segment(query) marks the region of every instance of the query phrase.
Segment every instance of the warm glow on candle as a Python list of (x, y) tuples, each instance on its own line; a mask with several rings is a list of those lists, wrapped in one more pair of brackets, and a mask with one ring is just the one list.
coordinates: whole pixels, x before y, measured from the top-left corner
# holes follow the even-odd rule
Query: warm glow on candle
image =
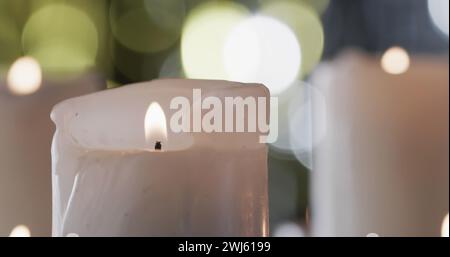
[(11, 67), (8, 73), (7, 80), (7, 84), (10, 91), (15, 94), (20, 95), (24, 95), (31, 94), (35, 92), (40, 88), (42, 80), (42, 74), (40, 66), (38, 62), (34, 59), (30, 57), (22, 57), (15, 61)]
[(384, 71), (391, 74), (401, 74), (407, 71), (410, 65), (410, 59), (408, 53), (403, 48), (399, 47), (393, 47), (389, 49), (383, 54), (381, 61), (381, 65)]
[(150, 104), (147, 110), (144, 123), (145, 129), (145, 135), (146, 141), (153, 149), (157, 149), (159, 141), (159, 147), (164, 144), (167, 140), (167, 129), (166, 118), (164, 112), (159, 104), (155, 102)]
[(18, 225), (12, 230), (9, 236), (10, 237), (30, 237), (31, 234), (29, 228), (27, 226), (23, 225)]
[(441, 235), (443, 237), (449, 237), (449, 214), (447, 214), (442, 224)]

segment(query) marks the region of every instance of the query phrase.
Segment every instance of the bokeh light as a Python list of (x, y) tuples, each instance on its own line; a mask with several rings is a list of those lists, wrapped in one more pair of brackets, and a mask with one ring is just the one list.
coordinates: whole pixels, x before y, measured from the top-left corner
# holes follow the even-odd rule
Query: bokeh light
[(59, 2), (46, 5), (40, 8), (32, 14), (26, 23), (23, 30), (22, 39), (24, 50), (26, 54), (32, 56), (38, 60), (44, 72), (55, 74), (64, 74), (81, 72), (95, 65), (98, 48), (98, 35), (96, 27), (88, 15), (81, 10), (70, 5)]
[(297, 160), (304, 166), (311, 170), (313, 169), (313, 162), (312, 157), (314, 148), (318, 146), (324, 139), (327, 133), (327, 107), (325, 98), (319, 89), (309, 84), (304, 84), (304, 102), (299, 106), (297, 102), (291, 101), (289, 108), (290, 119), (289, 126), (289, 130), (290, 146)]
[(287, 89), (278, 96), (278, 136), (276, 141), (270, 145), (271, 148), (281, 154), (288, 155), (293, 153), (290, 142), (291, 141), (290, 134), (290, 122), (292, 122), (292, 118), (293, 114), (291, 112), (302, 107), (305, 103), (307, 101), (305, 97), (305, 82), (298, 81), (294, 83)]
[(270, 144), (270, 148), (276, 152), (278, 156), (288, 157), (297, 159), (305, 168), (312, 169), (312, 151), (325, 137), (327, 130), (327, 124), (326, 105), (324, 96), (317, 88), (303, 81), (296, 81), (286, 90), (278, 96), (279, 103), (278, 108), (278, 137), (275, 143)]
[(10, 237), (30, 237), (31, 235), (31, 233), (28, 227), (24, 225), (16, 225), (18, 226), (14, 227), (9, 236)]
[(273, 236), (278, 237), (305, 237), (306, 235), (304, 229), (299, 225), (293, 222), (286, 222), (288, 223), (283, 223), (276, 227)]
[(168, 48), (178, 40), (186, 11), (185, 2), (177, 0), (167, 0), (163, 1), (155, 0), (124, 1), (120, 0), (114, 0), (111, 2), (110, 17), (111, 29), (116, 39), (124, 46), (134, 51), (146, 53), (151, 53), (160, 51)]
[(428, 7), (429, 13), (433, 22), (439, 30), (443, 32), (448, 38), (449, 34), (449, 0), (428, 0)]
[(276, 1), (271, 1), (261, 7), (260, 13), (276, 18), (289, 26), (295, 34), (300, 44), (302, 57), (301, 70), (301, 75), (303, 76), (308, 74), (319, 62), (323, 53), (324, 43), (324, 34), (322, 25), (319, 15), (308, 5), (300, 1), (278, 0)]
[(384, 53), (381, 59), (381, 66), (384, 71), (390, 74), (394, 74), (396, 75), (404, 73), (407, 71), (410, 65), (410, 58), (406, 50), (400, 47), (391, 47)]
[(42, 81), (42, 75), (40, 66), (38, 62), (34, 59), (30, 57), (22, 57), (15, 61), (11, 67), (8, 73), (7, 78), (7, 84), (8, 88), (13, 94), (20, 95), (24, 95), (31, 94), (35, 92), (40, 88)]
[(233, 28), (248, 15), (248, 11), (243, 5), (228, 1), (215, 1), (206, 3), (198, 6), (192, 10), (187, 19), (182, 33), (181, 48), (182, 63), (184, 71), (187, 77), (199, 79), (228, 79), (224, 64), (224, 46), (228, 35)]
[(324, 13), (328, 7), (330, 3), (330, 0), (259, 0), (259, 1), (263, 7), (264, 6), (270, 4), (275, 4), (278, 2), (292, 2), (294, 5), (297, 4), (305, 5), (312, 9), (314, 12), (320, 15)]
[(447, 214), (444, 219), (442, 225), (441, 232), (441, 236), (444, 237), (449, 237), (449, 214)]
[(226, 72), (229, 80), (252, 83), (253, 82), (261, 83), (268, 87), (272, 95), (277, 95), (284, 91), (297, 77), (300, 69), (301, 59), (300, 47), (294, 34), (289, 27), (274, 18), (263, 16), (254, 16), (243, 21), (231, 31), (226, 42), (223, 54), (224, 56)]

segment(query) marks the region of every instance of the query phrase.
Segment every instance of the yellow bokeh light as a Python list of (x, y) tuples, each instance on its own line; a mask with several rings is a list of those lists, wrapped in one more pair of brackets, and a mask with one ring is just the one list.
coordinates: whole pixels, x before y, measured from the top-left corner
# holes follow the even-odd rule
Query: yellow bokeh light
[(26, 54), (32, 56), (38, 60), (44, 72), (48, 72), (54, 74), (64, 74), (83, 71), (94, 66), (96, 59), (99, 46), (98, 30), (92, 20), (84, 11), (69, 4), (59, 2), (45, 5), (33, 13), (27, 21), (23, 30), (22, 39), (24, 50)]
[(181, 49), (182, 63), (184, 71), (187, 77), (191, 78), (206, 79), (227, 79), (224, 65), (223, 52), (225, 42), (230, 31), (241, 21), (248, 16), (248, 10), (241, 5), (233, 2), (225, 1), (220, 2), (208, 2), (197, 7), (189, 14), (182, 32)]
[(443, 221), (441, 231), (441, 236), (444, 237), (449, 237), (449, 214), (447, 214)]
[(30, 237), (31, 235), (31, 233), (28, 227), (24, 225), (19, 225), (15, 227), (14, 227), (9, 236), (10, 237)]
[(15, 61), (11, 67), (8, 73), (7, 78), (7, 85), (10, 91), (14, 94), (20, 95), (24, 95), (31, 94), (35, 92), (40, 88), (42, 81), (42, 75), (40, 66), (38, 62), (34, 59), (30, 57), (22, 57)]
[(319, 15), (309, 5), (300, 1), (279, 0), (275, 1), (269, 1), (264, 4), (259, 12), (264, 15), (276, 18), (290, 27), (295, 34), (300, 45), (302, 57), (301, 72), (302, 76), (309, 74), (320, 61), (324, 47), (324, 35), (323, 28)]
[(311, 6), (314, 10), (320, 14), (323, 14), (327, 9), (330, 3), (330, 0), (300, 0), (303, 2)]
[(384, 71), (390, 74), (396, 74), (396, 75), (404, 73), (407, 71), (410, 65), (410, 58), (407, 52), (407, 51), (400, 47), (392, 47), (387, 50), (383, 55), (381, 59), (381, 66)]

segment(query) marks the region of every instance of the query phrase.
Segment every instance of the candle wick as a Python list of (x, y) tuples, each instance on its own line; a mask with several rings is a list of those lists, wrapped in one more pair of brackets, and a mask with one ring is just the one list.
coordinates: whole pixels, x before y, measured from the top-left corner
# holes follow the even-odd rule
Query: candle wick
[(157, 150), (161, 150), (162, 148), (162, 146), (161, 141), (156, 141), (154, 149)]

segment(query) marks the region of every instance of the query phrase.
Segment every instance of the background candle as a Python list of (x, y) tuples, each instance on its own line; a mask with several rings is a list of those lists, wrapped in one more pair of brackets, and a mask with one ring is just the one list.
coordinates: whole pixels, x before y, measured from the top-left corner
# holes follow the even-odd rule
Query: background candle
[[(94, 92), (103, 85), (98, 76), (87, 75), (61, 82), (49, 81), (39, 81), (39, 86), (36, 91), (25, 95), (16, 95), (11, 93), (11, 88), (15, 84), (0, 83), (0, 207), (0, 235), (8, 236), (16, 225), (23, 224), (29, 228), (33, 236), (47, 236), (51, 234), (50, 228), (51, 220), (51, 159), (50, 155), (51, 139), (54, 132), (54, 127), (49, 116), (52, 106), (65, 99), (83, 94)], [(28, 76), (23, 73), (19, 76)]]
[(375, 233), (381, 236), (439, 236), (443, 217), (448, 213), (449, 191), (448, 98), (448, 60), (420, 57), (412, 58), (410, 66), (401, 75), (392, 75), (383, 70), (379, 59), (356, 53), (347, 53), (318, 71), (316, 81), (326, 100), (327, 120), (327, 135), (316, 150), (312, 183), (313, 226), (315, 235), (348, 236), (365, 236), (371, 233)]
[(174, 133), (168, 129), (167, 142), (161, 152), (150, 151), (145, 137), (144, 118), (150, 103), (157, 102), (165, 112), (166, 117), (170, 117), (176, 111), (168, 109), (171, 99), (177, 96), (184, 96), (192, 101), (192, 89), (201, 88), (204, 97), (213, 95), (222, 99), (226, 96), (239, 96), (268, 97), (268, 89), (259, 85), (249, 85), (220, 81), (182, 80), (158, 80), (102, 92), (64, 101), (55, 107), (52, 117), (57, 127), (52, 150), (54, 183), (53, 214), (53, 235), (58, 236), (74, 233), (82, 236), (268, 236), (267, 155), (267, 146), (258, 142), (260, 133)]

